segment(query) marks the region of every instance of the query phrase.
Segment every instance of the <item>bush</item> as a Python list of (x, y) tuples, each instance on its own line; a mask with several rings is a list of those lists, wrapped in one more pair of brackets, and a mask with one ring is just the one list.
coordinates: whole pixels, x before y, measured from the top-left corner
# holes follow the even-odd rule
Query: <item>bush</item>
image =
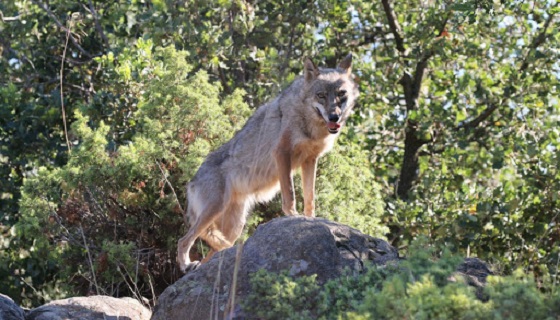
[(316, 310), (318, 305), (318, 297), (319, 287), (314, 276), (294, 278), (290, 277), (286, 271), (279, 274), (270, 273), (263, 269), (261, 269), (251, 277), (252, 294), (243, 303), (245, 310), (257, 318), (270, 319), (314, 319)]
[[(42, 287), (62, 282), (67, 290), (58, 296), (93, 293), (121, 296), (128, 295), (153, 297), (154, 293), (160, 292), (176, 278), (174, 248), (183, 224), (182, 209), (185, 200), (183, 187), (209, 151), (225, 142), (244, 122), (250, 111), (243, 101), (243, 92), (237, 91), (222, 100), (220, 86), (210, 82), (205, 71), (194, 73), (186, 62), (186, 53), (170, 48), (157, 48), (154, 52), (150, 43), (139, 41), (138, 46), (121, 54), (113, 70), (120, 80), (128, 83), (130, 88), (141, 93), (137, 108), (127, 121), (131, 139), (115, 139), (119, 134), (110, 130), (121, 129), (105, 121), (96, 121), (84, 114), (92, 111), (88, 105), (75, 115), (76, 120), (72, 125), (72, 134), (80, 143), (72, 149), (67, 165), (54, 170), (40, 169), (37, 174), (24, 182), (21, 205), (21, 219), (16, 225), (14, 255), (28, 252), (24, 259), (15, 259), (32, 267), (21, 269), (22, 277), (30, 277), (28, 283), (39, 290), (32, 296), (21, 297), (26, 305), (38, 304), (53, 298), (40, 292)], [(104, 56), (99, 60), (108, 66), (113, 64), (112, 56)]]
[(557, 319), (560, 315), (558, 304), (560, 295), (552, 283), (545, 284), (546, 288), (555, 290), (551, 291), (539, 291), (532, 277), (523, 274), (519, 272), (511, 276), (502, 277), (490, 276), (483, 293), (489, 300), (484, 302), (476, 298), (475, 288), (468, 286), (466, 282), (452, 282), (446, 281), (454, 272), (461, 258), (444, 251), (439, 259), (435, 259), (435, 250), (426, 246), (423, 241), (416, 241), (407, 260), (398, 265), (376, 266), (369, 266), (363, 274), (354, 276), (349, 273), (337, 279), (330, 280), (322, 286), (318, 286), (314, 275), (291, 279), (286, 273), (276, 274), (261, 270), (254, 275), (251, 281), (253, 291), (243, 305), (244, 311), (259, 318), (276, 319)]

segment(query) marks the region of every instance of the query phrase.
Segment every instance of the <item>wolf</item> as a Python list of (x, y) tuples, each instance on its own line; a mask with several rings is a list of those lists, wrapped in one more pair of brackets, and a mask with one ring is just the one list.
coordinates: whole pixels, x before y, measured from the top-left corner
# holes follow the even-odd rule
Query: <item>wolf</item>
[[(190, 228), (184, 237), (179, 240), (177, 260), (183, 272), (188, 272), (209, 259), (216, 252), (232, 246), (242, 233), (248, 213), (255, 203), (269, 201), (281, 190), (282, 210), (286, 215), (297, 215), (292, 172), (301, 167), (305, 216), (315, 217), (315, 207), (314, 202), (317, 159), (330, 150), (352, 111), (360, 92), (352, 73), (352, 54), (348, 54), (335, 68), (318, 68), (310, 58), (304, 60), (304, 74), (296, 79), (274, 99), (258, 108), (242, 129), (237, 132), (232, 139), (208, 155), (187, 187), (188, 206), (184, 216), (185, 222)], [(189, 252), (198, 236), (212, 248), (202, 262), (189, 260)]]

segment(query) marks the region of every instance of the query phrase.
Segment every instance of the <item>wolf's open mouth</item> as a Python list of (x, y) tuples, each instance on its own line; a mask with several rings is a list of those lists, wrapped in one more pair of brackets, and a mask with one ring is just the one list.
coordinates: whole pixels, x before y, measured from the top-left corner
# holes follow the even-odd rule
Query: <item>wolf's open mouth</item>
[(336, 122), (329, 122), (331, 121), (327, 122), (327, 127), (329, 132), (333, 134), (338, 132), (340, 128), (340, 124)]

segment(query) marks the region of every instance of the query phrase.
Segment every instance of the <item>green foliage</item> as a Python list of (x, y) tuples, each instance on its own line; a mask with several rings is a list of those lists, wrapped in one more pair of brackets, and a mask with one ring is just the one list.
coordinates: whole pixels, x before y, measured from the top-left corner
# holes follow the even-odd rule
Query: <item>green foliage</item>
[(350, 143), (347, 139), (341, 138), (332, 152), (319, 162), (316, 186), (317, 192), (317, 215), (334, 221), (349, 225), (367, 234), (383, 237), (387, 230), (381, 223), (381, 218), (383, 211), (383, 202), (378, 184), (374, 182), (373, 174), (368, 165), (368, 154), (357, 145)]
[[(538, 290), (533, 278), (519, 272), (512, 276), (490, 276), (484, 293), (488, 300), (484, 302), (476, 297), (475, 288), (469, 287), (465, 281), (451, 282), (447, 279), (454, 275), (454, 271), (461, 258), (444, 252), (440, 259), (434, 258), (435, 250), (426, 246), (424, 242), (413, 242), (414, 248), (407, 260), (398, 265), (369, 266), (364, 273), (357, 275), (348, 273), (337, 279), (330, 280), (322, 286), (318, 285), (314, 276), (291, 278), (285, 273), (275, 274), (260, 270), (251, 279), (252, 291), (243, 305), (245, 311), (259, 318), (282, 319), (461, 319), (554, 319), (559, 316), (557, 303), (559, 298), (557, 291), (544, 293)], [(554, 284), (549, 282), (544, 285), (554, 289)]]
[[(100, 283), (118, 283), (122, 281), (124, 274), (132, 277), (136, 268), (136, 263), (134, 251), (136, 247), (134, 243), (130, 242), (126, 243), (117, 243), (110, 241), (104, 241), (101, 247), (102, 255), (99, 256), (98, 265), (98, 269), (94, 271), (99, 275), (94, 279)], [(135, 274), (136, 278), (139, 274)]]
[[(57, 272), (71, 278), (79, 275), (83, 279), (70, 284), (77, 290), (108, 294), (133, 294), (150, 296), (154, 285), (159, 292), (165, 287), (156, 284), (174, 276), (162, 270), (174, 268), (173, 249), (181, 231), (182, 217), (183, 190), (172, 186), (181, 186), (192, 176), (210, 149), (214, 148), (225, 142), (244, 122), (250, 110), (242, 100), (243, 92), (237, 92), (224, 99), (219, 98), (220, 85), (210, 83), (206, 72), (189, 73), (192, 69), (186, 62), (186, 53), (169, 48), (159, 48), (153, 53), (154, 57), (144, 65), (145, 74), (138, 76), (133, 87), (142, 88), (143, 94), (138, 100), (138, 109), (130, 119), (134, 124), (132, 139), (120, 145), (110, 144), (111, 128), (102, 121), (95, 122), (80, 112), (76, 113), (71, 133), (81, 142), (73, 149), (66, 166), (52, 170), (44, 168), (24, 183), (20, 207), (22, 215), (16, 226), (15, 239), (21, 246), (10, 248), (16, 253), (30, 250), (28, 259), (34, 261), (29, 264), (47, 271), (32, 273), (23, 269), (21, 277), (31, 277), (33, 287), (57, 281)], [(134, 64), (138, 56), (147, 57), (152, 55), (151, 46), (140, 41), (134, 54), (129, 51), (118, 57), (121, 64), (114, 66), (122, 70), (122, 64)], [(116, 70), (124, 81), (133, 81), (127, 73)], [(48, 299), (48, 296), (38, 296), (33, 299)], [(14, 259), (16, 263), (24, 263), (22, 259)], [(61, 263), (62, 259), (75, 263)]]
[(358, 319), (372, 315), (381, 319), (486, 319), (488, 315), (487, 309), (490, 305), (477, 300), (471, 289), (464, 284), (451, 284), (440, 286), (436, 285), (430, 274), (426, 274), (414, 282), (405, 282), (399, 277), (393, 277), (383, 283), (383, 289), (375, 293), (369, 291), (365, 298), (364, 304), (358, 311), (349, 317)]
[[(484, 259), (498, 262), (508, 273), (520, 266), (540, 276), (549, 272), (557, 273), (558, 211), (558, 144), (559, 86), (557, 68), (559, 37), (552, 31), (558, 27), (557, 2), (540, 2), (534, 7), (512, 3), (468, 2), (448, 5), (441, 3), (423, 9), (420, 2), (393, 3), (408, 56), (399, 52), (395, 45), (376, 47), (370, 51), (375, 61), (361, 66), (363, 88), (372, 94), (364, 96), (364, 110), (356, 120), (369, 138), (367, 142), (373, 158), (375, 177), (384, 187), (383, 194), (391, 194), (408, 174), (414, 182), (404, 196), (385, 197), (387, 204), (384, 219), (391, 228), (390, 238), (396, 244), (405, 246), (419, 236), (428, 236), (432, 243), (451, 245), (464, 253), (469, 251)], [(405, 90), (400, 80), (408, 73), (414, 77), (422, 56), (432, 54), (424, 71), (417, 103), (410, 108), (404, 101)], [(404, 134), (414, 128), (415, 136), (423, 142), (415, 154), (404, 159), (405, 140)], [(405, 174), (400, 171), (406, 160), (412, 160), (418, 157), (418, 168)], [(383, 10), (359, 11), (359, 17), (365, 19), (379, 11), (378, 20), (386, 21)]]
[(411, 271), (410, 276), (416, 279), (424, 275), (429, 273), (432, 281), (438, 286), (442, 286), (447, 283), (449, 275), (455, 271), (458, 265), (462, 262), (462, 258), (453, 254), (448, 249), (441, 251), (441, 259), (433, 261), (433, 257), (435, 257), (437, 252), (437, 247), (430, 247), (426, 238), (419, 238), (412, 243), (408, 251), (412, 253), (408, 259), (400, 264)]
[(264, 269), (260, 269), (257, 273), (253, 274), (251, 281), (252, 291), (247, 300), (243, 302), (244, 308), (250, 314), (258, 318), (271, 319), (311, 319), (315, 318), (312, 312), (316, 310), (319, 288), (314, 276), (294, 278), (290, 277), (287, 272), (279, 274), (268, 273)]
[(495, 318), (502, 319), (514, 318), (521, 319), (544, 319), (550, 316), (559, 316), (556, 314), (549, 314), (548, 308), (551, 307), (549, 299), (543, 299), (543, 295), (536, 287), (532, 278), (525, 276), (522, 270), (518, 270), (506, 280), (498, 277), (490, 277), (487, 292), (492, 298), (492, 302), (494, 309), (493, 313)]

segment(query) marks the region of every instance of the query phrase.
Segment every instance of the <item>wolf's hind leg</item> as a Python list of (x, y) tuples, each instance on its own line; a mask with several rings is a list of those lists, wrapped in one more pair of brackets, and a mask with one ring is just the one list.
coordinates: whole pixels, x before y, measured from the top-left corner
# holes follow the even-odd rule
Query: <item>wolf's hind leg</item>
[(219, 228), (227, 240), (233, 245), (243, 232), (246, 223), (247, 213), (250, 208), (249, 202), (247, 200), (243, 201), (240, 200), (235, 203), (230, 204), (224, 212), (223, 216), (217, 219), (216, 223)]
[(230, 202), (227, 206), (222, 214), (218, 217), (216, 219), (209, 229), (207, 233), (201, 235), (201, 238), (206, 241), (211, 248), (210, 252), (207, 255), (202, 261), (203, 263), (209, 260), (213, 254), (220, 251), (228, 248), (234, 245), (235, 241), (238, 239), (242, 232), (246, 221), (246, 213), (248, 209), (245, 203), (239, 202)]
[[(210, 259), (215, 253), (232, 246), (232, 243), (227, 240), (220, 230), (218, 230), (216, 224), (215, 220), (214, 223), (208, 228), (206, 232), (202, 233), (200, 237), (209, 245), (211, 249), (207, 254), (205, 258), (200, 263), (204, 263), (210, 260)], [(220, 220), (219, 216), (216, 220)]]
[(213, 201), (207, 201), (200, 212), (196, 212), (192, 203), (198, 199), (189, 197), (189, 203), (188, 214), (191, 220), (191, 226), (186, 235), (178, 240), (178, 252), (177, 259), (183, 272), (186, 272), (197, 267), (200, 263), (197, 261), (190, 262), (189, 253), (196, 239), (204, 233), (211, 226), (214, 221), (222, 212), (224, 208), (223, 202), (223, 198), (219, 197)]

